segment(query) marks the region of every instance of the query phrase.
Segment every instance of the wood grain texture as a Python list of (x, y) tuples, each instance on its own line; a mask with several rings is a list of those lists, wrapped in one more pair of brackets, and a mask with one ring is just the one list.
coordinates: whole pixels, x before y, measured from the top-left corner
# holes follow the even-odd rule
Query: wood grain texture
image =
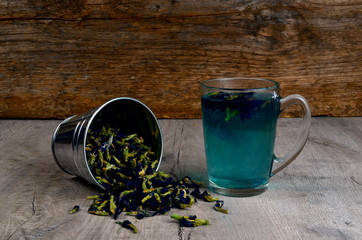
[[(183, 1), (120, 1), (110, 0), (88, 1), (40, 1), (0, 0), (0, 118), (65, 118), (71, 115), (83, 113), (115, 97), (125, 96), (139, 99), (149, 106), (159, 118), (200, 118), (199, 83), (210, 78), (239, 76), (271, 78), (281, 82), (282, 96), (296, 93), (304, 95), (311, 104), (313, 115), (344, 116), (362, 116), (362, 0), (262, 1), (225, 1), (221, 0)], [(289, 111), (287, 116), (295, 116), (294, 111)]]
[[(358, 240), (362, 235), (362, 161), (362, 118), (314, 118), (309, 140), (299, 158), (284, 170), (272, 178), (268, 191), (258, 196), (246, 198), (219, 197), (225, 201), (225, 206), (231, 213), (227, 215), (212, 210), (210, 204), (199, 201), (191, 208), (186, 210), (173, 209), (172, 213), (189, 215), (193, 214), (211, 221), (211, 225), (194, 228), (183, 228), (169, 218), (169, 214), (138, 220), (122, 214), (119, 219), (128, 219), (134, 222), (141, 231), (137, 234), (122, 228), (110, 217), (95, 216), (86, 212), (92, 200), (86, 200), (86, 196), (97, 194), (99, 190), (92, 185), (61, 171), (53, 159), (50, 146), (50, 137), (59, 120), (0, 120), (0, 227), (1, 239), (11, 240), (18, 239), (56, 240), (85, 239), (135, 239), (166, 240), (198, 239), (213, 240), (228, 239), (232, 240), (249, 239), (347, 239)], [(160, 124), (164, 134), (164, 153), (160, 169), (181, 177), (188, 175), (204, 179), (206, 173), (201, 120), (161, 120)], [(300, 124), (300, 119), (284, 118), (279, 123), (277, 150), (281, 154), (291, 148)], [(72, 215), (67, 212), (76, 204), (81, 206), (80, 212)]]

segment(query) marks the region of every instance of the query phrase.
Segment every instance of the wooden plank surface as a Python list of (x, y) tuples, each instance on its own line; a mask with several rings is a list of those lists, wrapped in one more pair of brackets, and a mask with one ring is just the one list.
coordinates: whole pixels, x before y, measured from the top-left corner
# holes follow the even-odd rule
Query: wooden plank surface
[[(87, 111), (113, 98), (123, 96), (136, 98), (147, 104), (159, 118), (200, 118), (199, 83), (210, 78), (243, 76), (275, 79), (281, 83), (283, 96), (296, 93), (304, 95), (310, 102), (314, 116), (362, 116), (362, 0), (265, 1), (186, 0), (182, 1), (116, 1), (110, 0), (88, 1), (40, 1), (0, 0), (0, 118), (64, 118)], [(288, 116), (296, 116), (294, 112), (289, 111)]]
[[(211, 225), (194, 228), (181, 228), (169, 218), (169, 214), (138, 220), (129, 217), (140, 229), (139, 233), (135, 234), (115, 224), (113, 218), (91, 215), (86, 212), (91, 202), (86, 196), (95, 194), (100, 191), (89, 184), (61, 171), (56, 164), (51, 154), (50, 143), (52, 132), (60, 121), (54, 120), (0, 120), (0, 238), (8, 240), (23, 239), (109, 239), (172, 239), (178, 240), (187, 239), (328, 239), (361, 239), (362, 232), (362, 118), (313, 118), (311, 134), (304, 150), (296, 161), (271, 179), (270, 189), (261, 195), (248, 198), (234, 198), (221, 196), (231, 214), (226, 215), (212, 210), (210, 204), (199, 201), (191, 209), (185, 210), (172, 209), (172, 213), (187, 214), (194, 214), (210, 220)], [(160, 120), (164, 136), (165, 149), (161, 169), (179, 176), (189, 175), (204, 180), (206, 176), (201, 124), (201, 120)], [(276, 152), (282, 154), (291, 147), (298, 131), (300, 119), (280, 119)], [(82, 207), (77, 214), (72, 215), (67, 213), (76, 203)], [(120, 219), (127, 218), (123, 214)]]

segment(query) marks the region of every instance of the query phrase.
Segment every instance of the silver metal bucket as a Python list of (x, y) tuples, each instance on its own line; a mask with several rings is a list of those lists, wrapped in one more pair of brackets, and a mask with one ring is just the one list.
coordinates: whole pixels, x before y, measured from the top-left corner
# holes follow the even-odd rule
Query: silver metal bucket
[(96, 180), (91, 172), (87, 162), (85, 148), (88, 130), (98, 113), (102, 113), (102, 120), (107, 124), (118, 126), (123, 134), (130, 134), (137, 133), (138, 136), (142, 136), (146, 143), (155, 153), (155, 158), (159, 161), (157, 168), (160, 166), (163, 150), (163, 144), (161, 131), (157, 119), (150, 109), (145, 104), (135, 99), (123, 97), (110, 100), (101, 106), (90, 111), (84, 114), (70, 117), (61, 122), (56, 128), (52, 137), (52, 150), (55, 161), (62, 170), (68, 173), (82, 178), (104, 189)]

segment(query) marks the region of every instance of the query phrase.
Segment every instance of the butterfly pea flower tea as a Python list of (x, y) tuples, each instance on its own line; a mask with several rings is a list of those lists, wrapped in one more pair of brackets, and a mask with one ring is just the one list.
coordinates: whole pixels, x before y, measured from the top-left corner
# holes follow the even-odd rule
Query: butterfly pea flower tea
[[(201, 83), (201, 99), (204, 140), (210, 187), (217, 193), (232, 196), (252, 196), (262, 193), (267, 189), (270, 177), (285, 167), (298, 156), (305, 144), (308, 136), (310, 127), (311, 115), (307, 101), (301, 95), (291, 95), (285, 98), (279, 97), (279, 84), (272, 80), (245, 78), (226, 78), (209, 80)], [(276, 134), (277, 121), (281, 111), (293, 103), (301, 105), (304, 115), (302, 130), (295, 146), (284, 158), (277, 158), (274, 154), (274, 146)], [(273, 170), (273, 165), (275, 161), (284, 162), (281, 166)]]

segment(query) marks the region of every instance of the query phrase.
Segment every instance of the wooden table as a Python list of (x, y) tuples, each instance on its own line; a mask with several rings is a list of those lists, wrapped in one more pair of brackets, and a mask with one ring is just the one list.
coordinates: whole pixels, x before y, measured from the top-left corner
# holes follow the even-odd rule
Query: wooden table
[[(62, 171), (53, 160), (50, 145), (53, 131), (60, 121), (56, 120), (0, 120), (0, 238), (9, 240), (20, 239), (157, 239), (295, 239), (362, 239), (362, 118), (313, 118), (310, 138), (298, 159), (284, 170), (272, 178), (269, 190), (262, 195), (246, 198), (236, 198), (221, 196), (230, 212), (228, 215), (212, 210), (213, 204), (198, 201), (192, 208), (185, 210), (174, 209), (170, 212), (186, 215), (195, 214), (200, 218), (209, 220), (212, 225), (193, 228), (180, 227), (168, 214), (137, 220), (131, 216), (120, 215), (120, 220), (129, 219), (141, 230), (136, 234), (115, 224), (111, 217), (102, 217), (88, 214), (87, 210), (91, 202), (86, 197), (100, 192), (97, 188)], [(164, 136), (164, 152), (161, 169), (181, 177), (185, 175), (205, 180), (206, 176), (201, 120), (159, 120)], [(300, 119), (280, 119), (276, 151), (281, 154), (291, 147), (298, 132)], [(67, 212), (75, 205), (80, 205), (81, 210), (74, 215)]]

